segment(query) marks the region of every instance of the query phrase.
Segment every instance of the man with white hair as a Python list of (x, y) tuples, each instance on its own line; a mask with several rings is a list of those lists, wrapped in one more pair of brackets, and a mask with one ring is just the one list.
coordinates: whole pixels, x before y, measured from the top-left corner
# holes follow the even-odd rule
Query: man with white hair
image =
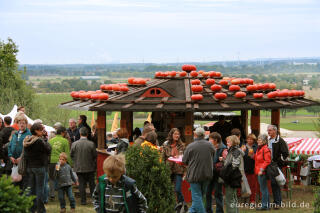
[(79, 130), (77, 127), (76, 120), (72, 118), (70, 119), (69, 120), (69, 129), (68, 127), (67, 132), (70, 138), (71, 142), (72, 143), (80, 139), (80, 135)]
[[(268, 125), (267, 130), (269, 137), (268, 146), (271, 152), (271, 157), (273, 162), (276, 162), (278, 166), (280, 169), (285, 166), (286, 166), (286, 162), (285, 161), (289, 155), (289, 151), (286, 142), (282, 139), (278, 133), (277, 128), (275, 125)], [(279, 209), (281, 205), (282, 201), (281, 192), (280, 186), (277, 183), (274, 177), (271, 177), (271, 184), (274, 201), (275, 205), (274, 207), (275, 209)]]
[(212, 144), (208, 141), (204, 139), (205, 134), (204, 128), (198, 127), (194, 132), (194, 138), (195, 138), (194, 142), (188, 145), (184, 153), (182, 160), (184, 164), (188, 166), (187, 171), (186, 180), (190, 183), (192, 196), (192, 204), (188, 212), (193, 212), (204, 213), (206, 212), (202, 201), (206, 194), (206, 190), (209, 182), (212, 178), (213, 174), (213, 164), (214, 148)]

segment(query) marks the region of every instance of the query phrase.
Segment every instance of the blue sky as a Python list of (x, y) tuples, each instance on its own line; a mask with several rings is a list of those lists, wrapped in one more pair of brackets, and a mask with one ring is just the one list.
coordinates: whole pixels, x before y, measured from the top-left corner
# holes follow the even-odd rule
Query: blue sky
[(109, 63), (154, 62), (158, 63), (192, 61), (205, 62), (227, 60), (287, 57), (320, 57), (320, 1), (316, 0), (156, 0), (19, 0), (0, 0), (0, 39), (5, 40), (10, 36), (19, 46), (18, 60), (24, 64), (61, 64), (84, 63)]

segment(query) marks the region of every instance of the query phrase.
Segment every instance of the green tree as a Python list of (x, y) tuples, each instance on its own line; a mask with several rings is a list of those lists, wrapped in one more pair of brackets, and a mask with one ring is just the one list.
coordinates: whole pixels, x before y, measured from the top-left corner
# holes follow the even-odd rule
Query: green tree
[(147, 199), (148, 203), (148, 213), (169, 213), (174, 212), (175, 200), (173, 185), (170, 179), (170, 170), (168, 166), (164, 163), (160, 161), (160, 155), (158, 151), (150, 148), (151, 147), (131, 146), (126, 152), (126, 163), (127, 175), (132, 178), (136, 180), (137, 185), (138, 189), (142, 192)]
[(21, 194), (21, 191), (18, 186), (14, 186), (12, 183), (11, 178), (9, 178), (4, 175), (0, 178), (0, 208), (2, 213), (13, 213), (11, 212), (27, 213), (33, 204), (33, 200), (36, 196), (28, 196), (26, 195), (27, 191)]
[(25, 106), (29, 116), (33, 113), (35, 108), (33, 100), (34, 96), (34, 92), (32, 88), (22, 79), (22, 75), (26, 70), (22, 71), (18, 71), (18, 62), (17, 58), (18, 48), (16, 44), (9, 38), (7, 43), (0, 40), (0, 92), (1, 90), (0, 99), (0, 112), (4, 114), (8, 113), (12, 108), (14, 104), (21, 105)]

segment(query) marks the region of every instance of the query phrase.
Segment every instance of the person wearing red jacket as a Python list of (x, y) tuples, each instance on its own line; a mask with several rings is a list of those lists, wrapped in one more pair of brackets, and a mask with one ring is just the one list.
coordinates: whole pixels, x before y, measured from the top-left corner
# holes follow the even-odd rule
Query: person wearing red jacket
[(254, 154), (255, 166), (255, 174), (258, 175), (258, 181), (260, 185), (260, 190), (262, 194), (262, 200), (261, 198), (262, 205), (259, 209), (258, 207), (257, 210), (268, 210), (270, 206), (269, 205), (269, 194), (267, 184), (266, 168), (268, 167), (271, 162), (271, 153), (268, 147), (268, 136), (265, 134), (260, 134), (257, 141), (258, 145), (258, 148), (255, 155)]

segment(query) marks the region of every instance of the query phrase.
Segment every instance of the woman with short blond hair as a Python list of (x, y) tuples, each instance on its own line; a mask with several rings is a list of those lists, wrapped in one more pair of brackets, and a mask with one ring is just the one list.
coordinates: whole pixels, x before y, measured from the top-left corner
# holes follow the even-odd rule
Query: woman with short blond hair
[[(226, 138), (228, 150), (228, 153), (226, 158), (224, 161), (224, 167), (227, 167), (231, 165), (232, 169), (233, 170), (239, 169), (239, 174), (240, 172), (239, 168), (240, 168), (241, 161), (243, 161), (243, 157), (240, 149), (239, 148), (240, 141), (238, 137), (235, 135), (231, 135)], [(237, 193), (236, 195), (237, 188), (229, 183), (225, 183), (225, 194), (226, 208), (226, 212), (231, 213), (237, 213), (239, 212), (239, 208), (237, 206), (238, 201), (237, 198)], [(236, 182), (241, 186), (241, 174), (240, 173), (239, 179), (240, 180), (232, 180)], [(222, 158), (221, 156), (220, 159)]]

